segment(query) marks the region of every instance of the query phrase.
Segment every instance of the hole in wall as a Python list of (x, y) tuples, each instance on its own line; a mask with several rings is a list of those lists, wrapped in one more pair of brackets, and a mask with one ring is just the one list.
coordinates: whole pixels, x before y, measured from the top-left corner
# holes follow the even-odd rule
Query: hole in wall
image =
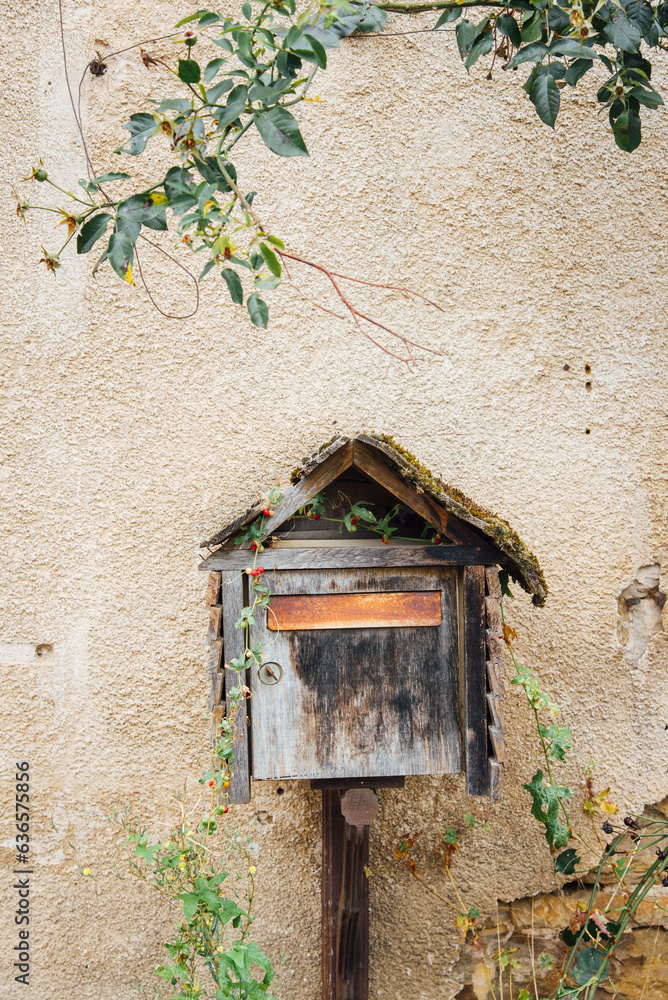
[(587, 381), (585, 384), (585, 388), (587, 392), (591, 392), (592, 387), (592, 383), (591, 381)]
[(586, 373), (590, 373), (591, 371), (591, 367), (589, 364), (585, 364), (584, 369)]
[(622, 589), (618, 597), (618, 617), (617, 634), (619, 642), (624, 648), (625, 661), (632, 667), (636, 667), (647, 648), (653, 635), (664, 630), (662, 612), (667, 597), (660, 589), (660, 563), (652, 563), (639, 568), (633, 581)]
[(585, 429), (585, 434), (588, 435), (591, 433), (590, 427)]

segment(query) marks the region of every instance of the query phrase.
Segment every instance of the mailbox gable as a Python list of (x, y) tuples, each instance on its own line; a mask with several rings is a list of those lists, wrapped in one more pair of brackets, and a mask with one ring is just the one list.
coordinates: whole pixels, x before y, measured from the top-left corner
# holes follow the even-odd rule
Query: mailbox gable
[[(237, 720), (232, 801), (248, 801), (251, 779), (367, 780), (415, 774), (466, 773), (468, 793), (496, 797), (504, 760), (498, 566), (504, 569), (541, 604), (547, 592), (538, 563), (507, 523), (441, 482), (389, 438), (362, 435), (331, 441), (293, 473), (293, 482), (267, 515), (265, 503), (254, 507), (205, 543), (211, 552), (202, 566), (210, 572), (210, 647), (208, 666), (214, 723), (230, 708), (228, 691), (240, 681), (249, 692), (246, 720)], [(259, 517), (265, 534), (261, 555), (268, 606), (255, 609), (247, 637), (235, 626), (248, 599), (249, 576), (242, 572), (253, 559), (251, 526)], [(263, 652), (241, 676), (222, 665), (245, 655), (246, 644)], [(357, 503), (374, 516), (350, 519)]]

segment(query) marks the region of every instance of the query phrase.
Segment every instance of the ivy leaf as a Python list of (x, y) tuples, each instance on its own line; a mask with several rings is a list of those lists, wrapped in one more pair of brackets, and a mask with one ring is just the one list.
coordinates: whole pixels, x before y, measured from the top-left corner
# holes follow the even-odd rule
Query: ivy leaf
[(199, 83), (201, 78), (201, 70), (199, 64), (194, 59), (178, 59), (178, 76), (184, 83), (191, 84)]
[(573, 874), (577, 865), (581, 860), (574, 848), (569, 848), (558, 855), (555, 861), (555, 872), (567, 875)]
[(129, 121), (123, 124), (123, 128), (130, 132), (131, 138), (128, 146), (117, 149), (115, 153), (127, 153), (135, 156), (141, 154), (144, 150), (149, 139), (160, 130), (160, 126), (156, 121), (153, 115), (143, 112), (141, 113), (132, 114)]
[(556, 723), (548, 727), (538, 724), (539, 732), (543, 739), (550, 741), (549, 755), (552, 759), (563, 762), (566, 758), (566, 751), (572, 749), (572, 736), (570, 728), (568, 726), (560, 728)]
[(274, 107), (268, 111), (255, 113), (255, 123), (259, 133), (265, 144), (272, 152), (284, 157), (305, 156), (309, 155), (296, 119), (282, 107)]
[(578, 953), (576, 961), (571, 970), (571, 977), (580, 985), (584, 985), (590, 982), (594, 977), (598, 977), (599, 981), (606, 974), (608, 963), (606, 959), (604, 968), (604, 953), (598, 949), (593, 947), (589, 947), (582, 950)]
[(247, 300), (247, 307), (251, 321), (254, 325), (262, 329), (266, 329), (268, 322), (268, 308), (264, 300), (260, 297), (258, 293), (252, 293)]
[(560, 93), (554, 78), (550, 73), (543, 75), (538, 75), (533, 85), (529, 96), (541, 120), (550, 127), (554, 128), (560, 105)]
[(637, 111), (631, 109), (622, 112), (613, 124), (613, 132), (617, 146), (624, 151), (631, 152), (637, 148), (641, 141), (641, 120)]
[(618, 8), (613, 19), (606, 24), (602, 32), (606, 39), (615, 47), (631, 53), (638, 52), (642, 37), (639, 29), (629, 19), (622, 10)]
[(542, 770), (538, 770), (529, 784), (523, 786), (532, 796), (532, 804), (531, 813), (537, 820), (545, 826), (545, 837), (551, 849), (565, 847), (569, 839), (569, 831), (558, 819), (561, 800), (571, 798), (573, 792), (565, 786), (544, 783)]
[(280, 277), (282, 268), (281, 269), (281, 264), (276, 254), (266, 243), (260, 242), (259, 247), (261, 255), (266, 265), (275, 277)]
[(111, 216), (109, 213), (101, 213), (86, 221), (77, 237), (77, 253), (82, 254), (87, 253), (104, 234)]
[(241, 281), (237, 273), (231, 268), (225, 268), (220, 272), (227, 285), (232, 301), (240, 306), (243, 302), (243, 289)]

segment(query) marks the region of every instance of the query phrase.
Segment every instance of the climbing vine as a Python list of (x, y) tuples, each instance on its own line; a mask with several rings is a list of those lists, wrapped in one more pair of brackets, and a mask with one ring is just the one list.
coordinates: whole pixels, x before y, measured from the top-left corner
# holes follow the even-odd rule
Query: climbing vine
[[(179, 49), (175, 60), (160, 59), (141, 43), (134, 46), (147, 70), (163, 72), (175, 85), (174, 96), (146, 103), (123, 124), (127, 140), (114, 151), (120, 156), (138, 157), (156, 142), (168, 145), (170, 166), (146, 188), (124, 170), (97, 171), (90, 154), (78, 105), (71, 100), (85, 152), (88, 175), (75, 192), (65, 190), (52, 178), (50, 166), (34, 166), (27, 180), (52, 186), (66, 197), (60, 205), (37, 205), (21, 194), (16, 210), (21, 218), (38, 209), (58, 214), (67, 230), (63, 245), (57, 250), (43, 249), (42, 263), (55, 275), (65, 249), (75, 238), (77, 253), (96, 255), (93, 273), (106, 261), (122, 280), (134, 285), (137, 271), (153, 303), (164, 313), (159, 299), (144, 281), (139, 247), (150, 244), (167, 253), (146, 234), (171, 228), (181, 248), (189, 251), (199, 263), (197, 277), (189, 272), (199, 301), (199, 283), (216, 270), (234, 304), (245, 305), (251, 323), (264, 330), (269, 322), (267, 295), (285, 281), (320, 308), (350, 322), (383, 350), (410, 363), (418, 350), (432, 350), (377, 319), (351, 298), (348, 285), (372, 286), (407, 295), (436, 308), (421, 293), (341, 274), (294, 251), (260, 214), (263, 192), (249, 191), (244, 178), (244, 137), (254, 131), (274, 155), (291, 158), (309, 155), (295, 112), (302, 102), (310, 101), (314, 76), (327, 68), (329, 52), (351, 36), (381, 39), (389, 11), (405, 16), (435, 10), (439, 15), (432, 30), (445, 32), (452, 23), (458, 48), (467, 72), (480, 60), (489, 59), (489, 79), (496, 68), (512, 72), (524, 64), (531, 69), (522, 85), (542, 122), (554, 129), (564, 88), (575, 88), (590, 72), (596, 81), (596, 101), (608, 115), (617, 147), (631, 153), (641, 142), (641, 112), (655, 110), (664, 103), (653, 83), (649, 52), (667, 48), (668, 0), (435, 0), (423, 3), (313, 0), (297, 7), (295, 0), (246, 0), (238, 18), (208, 8), (180, 20), (171, 39)], [(311, 296), (300, 285), (299, 272), (305, 270), (324, 275), (338, 302), (338, 310)], [(90, 60), (84, 72), (94, 79), (103, 76), (116, 53)], [(400, 354), (387, 345), (399, 341)]]

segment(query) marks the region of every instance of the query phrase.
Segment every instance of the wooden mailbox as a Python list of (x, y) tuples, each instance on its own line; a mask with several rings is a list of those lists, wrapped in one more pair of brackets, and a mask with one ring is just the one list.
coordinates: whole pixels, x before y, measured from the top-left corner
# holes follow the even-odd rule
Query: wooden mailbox
[[(468, 794), (497, 798), (505, 756), (501, 699), (501, 633), (499, 567), (506, 570), (541, 606), (547, 590), (537, 561), (507, 523), (438, 480), (391, 439), (370, 435), (337, 438), (305, 462), (265, 523), (268, 534), (261, 560), (272, 601), (251, 628), (252, 645), (263, 645), (266, 668), (247, 670), (241, 680), (250, 689), (246, 720), (238, 721), (231, 800), (250, 801), (250, 779), (308, 779), (323, 792), (323, 998), (335, 1000), (367, 1000), (367, 886), (362, 870), (368, 859), (368, 829), (376, 813), (374, 788), (401, 785), (406, 775), (466, 772)], [(252, 560), (247, 541), (240, 546), (234, 541), (263, 511), (258, 505), (205, 543), (211, 552), (201, 566), (209, 571), (210, 639), (208, 666), (214, 723), (225, 710), (225, 664), (243, 653), (243, 635), (234, 626), (247, 599), (248, 579), (242, 571)], [(401, 539), (386, 544), (360, 523), (354, 535), (323, 517), (315, 520), (296, 516), (319, 493), (344, 510), (353, 502), (367, 501), (378, 520), (397, 505)], [(238, 685), (238, 676), (227, 671), (230, 686)]]

